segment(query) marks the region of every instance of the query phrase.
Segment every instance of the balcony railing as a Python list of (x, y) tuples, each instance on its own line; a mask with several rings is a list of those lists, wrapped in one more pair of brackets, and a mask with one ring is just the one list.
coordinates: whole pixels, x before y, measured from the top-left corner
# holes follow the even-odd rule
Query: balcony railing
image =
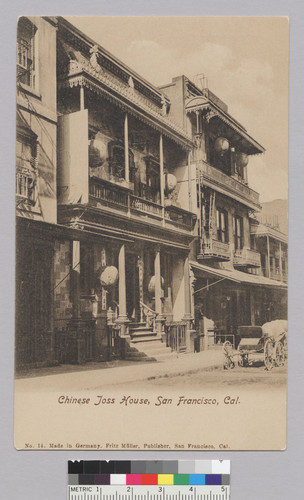
[(103, 201), (107, 206), (111, 206), (126, 210), (128, 210), (128, 190), (101, 179), (95, 177), (91, 177), (89, 184), (89, 190), (90, 196), (98, 199)]
[(230, 260), (231, 256), (231, 251), (230, 244), (216, 240), (211, 238), (207, 240), (200, 240), (200, 251), (198, 255), (198, 259), (212, 259), (220, 261), (226, 261)]
[(260, 208), (259, 197), (259, 193), (253, 190), (246, 185), (232, 177), (222, 172), (214, 167), (203, 161), (199, 161), (198, 164), (200, 173), (203, 177), (204, 183), (208, 184), (209, 183), (211, 187), (215, 188), (215, 185), (217, 185), (220, 191), (227, 195), (240, 201), (253, 208)]
[(130, 204), (131, 210), (133, 210), (137, 211), (162, 218), (162, 207), (159, 205), (151, 201), (145, 199), (131, 195), (130, 196)]
[(237, 250), (235, 251), (234, 256), (233, 262), (234, 266), (239, 267), (253, 267), (257, 268), (261, 266), (261, 258), (260, 253), (254, 250), (247, 248), (242, 248), (244, 249)]
[(193, 223), (193, 220), (195, 216), (191, 213), (184, 210), (178, 207), (171, 205), (165, 208), (165, 217), (168, 222), (182, 227), (191, 228)]
[(131, 194), (129, 190), (121, 186), (118, 186), (108, 181), (95, 177), (90, 177), (89, 186), (90, 197), (94, 200), (106, 207), (113, 208), (127, 212), (132, 217), (144, 215), (161, 223), (166, 225), (180, 228), (187, 231), (192, 231), (195, 219), (195, 215), (185, 210), (175, 206), (164, 207), (149, 200)]

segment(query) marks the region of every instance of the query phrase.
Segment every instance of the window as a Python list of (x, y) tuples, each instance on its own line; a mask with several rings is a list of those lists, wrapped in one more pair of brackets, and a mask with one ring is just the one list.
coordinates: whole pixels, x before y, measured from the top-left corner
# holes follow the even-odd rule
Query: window
[(36, 144), (32, 142), (29, 138), (18, 134), (17, 136), (16, 151), (16, 197), (31, 203), (35, 203), (35, 193), (37, 173), (36, 170)]
[(217, 233), (217, 237), (218, 241), (224, 242), (228, 242), (228, 221), (227, 212), (221, 209), (217, 209), (216, 212)]
[[(125, 179), (125, 152), (124, 145), (119, 143), (120, 144), (111, 142), (108, 146), (109, 150), (109, 161), (110, 173), (115, 177), (119, 179)], [(133, 153), (129, 149), (129, 173), (130, 181), (133, 182), (134, 172), (134, 157)]]
[(234, 236), (234, 240), (235, 250), (239, 250), (243, 248), (244, 244), (243, 224), (243, 218), (239, 216), (234, 216), (233, 225)]
[(31, 21), (25, 17), (21, 17), (18, 23), (17, 42), (17, 73), (18, 81), (35, 89), (36, 81), (35, 69), (36, 64), (35, 57), (35, 36), (37, 29)]

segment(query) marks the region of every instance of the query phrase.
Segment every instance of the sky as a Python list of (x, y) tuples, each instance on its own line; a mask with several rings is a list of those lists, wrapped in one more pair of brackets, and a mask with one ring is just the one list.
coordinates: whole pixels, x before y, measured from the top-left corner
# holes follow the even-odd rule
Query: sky
[(115, 56), (153, 84), (157, 86), (170, 82), (173, 77), (183, 74), (193, 80), (199, 80), (196, 75), (204, 74), (207, 79), (209, 89), (228, 105), (229, 113), (243, 125), (251, 136), (264, 146), (266, 153), (249, 158), (248, 175), (250, 187), (260, 193), (260, 200), (264, 202), (279, 198), (287, 199), (288, 191), (288, 19), (283, 17), (114, 17), (66, 17), (69, 21)]

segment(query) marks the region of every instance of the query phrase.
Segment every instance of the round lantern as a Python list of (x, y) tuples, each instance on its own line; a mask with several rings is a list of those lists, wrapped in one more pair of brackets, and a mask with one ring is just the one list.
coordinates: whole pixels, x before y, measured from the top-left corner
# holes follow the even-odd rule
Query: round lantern
[[(150, 280), (148, 287), (149, 294), (150, 293), (154, 293), (155, 291), (155, 276), (153, 275)], [(161, 278), (161, 286), (162, 288), (164, 284), (164, 280), (162, 276)]]
[(249, 158), (248, 160), (248, 155), (244, 153), (240, 152), (239, 151), (236, 155), (236, 160), (237, 166), (242, 167), (246, 167), (248, 164)]
[(107, 266), (101, 274), (100, 276), (100, 280), (101, 286), (105, 287), (108, 286), (112, 286), (116, 284), (118, 280), (118, 271), (116, 267), (114, 266)]
[(165, 189), (167, 193), (171, 193), (176, 187), (177, 183), (177, 181), (176, 177), (172, 174), (168, 173), (165, 177)]
[(214, 145), (215, 151), (221, 155), (222, 155), (228, 151), (229, 149), (229, 142), (226, 138), (220, 137), (219, 136), (216, 140)]

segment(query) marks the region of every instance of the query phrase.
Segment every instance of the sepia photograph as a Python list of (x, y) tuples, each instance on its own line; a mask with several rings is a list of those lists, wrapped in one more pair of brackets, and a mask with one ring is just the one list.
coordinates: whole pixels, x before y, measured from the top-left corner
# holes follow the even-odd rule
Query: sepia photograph
[(15, 440), (16, 449), (145, 450), (281, 450), (286, 448), (288, 231), (288, 51), (289, 25), (287, 17), (101, 17), (21, 16), (17, 23), (16, 205)]

